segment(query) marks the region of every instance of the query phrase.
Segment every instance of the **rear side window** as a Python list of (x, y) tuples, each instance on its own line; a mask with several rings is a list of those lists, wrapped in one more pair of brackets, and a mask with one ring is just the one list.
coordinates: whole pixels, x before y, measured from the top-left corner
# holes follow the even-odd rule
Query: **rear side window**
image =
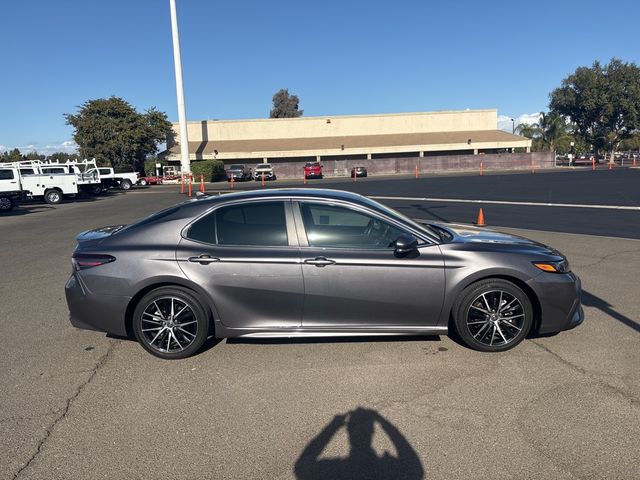
[(276, 202), (253, 203), (223, 207), (195, 222), (189, 229), (187, 237), (193, 240), (208, 243), (216, 243), (220, 245), (253, 246), (288, 246), (288, 241), (284, 203), (275, 201)]
[(14, 179), (14, 174), (13, 170), (7, 169), (0, 169), (0, 180), (9, 180)]
[(109, 175), (111, 173), (109, 169), (99, 169), (99, 173), (102, 175)]

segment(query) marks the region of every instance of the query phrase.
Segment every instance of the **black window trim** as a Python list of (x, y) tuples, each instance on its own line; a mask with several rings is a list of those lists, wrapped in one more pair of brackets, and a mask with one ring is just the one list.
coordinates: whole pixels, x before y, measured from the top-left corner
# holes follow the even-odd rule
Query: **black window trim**
[[(272, 198), (262, 198), (242, 199), (235, 201), (225, 201), (208, 209), (196, 217), (183, 228), (181, 232), (181, 237), (186, 240), (208, 246), (223, 249), (263, 249), (267, 248), (288, 249), (299, 247), (298, 236), (294, 223), (294, 217), (291, 199), (287, 197), (276, 197)], [(216, 243), (209, 243), (193, 239), (188, 236), (188, 232), (191, 226), (198, 221), (206, 216), (213, 214), (219, 209), (227, 207), (255, 203), (265, 203), (267, 202), (278, 202), (283, 203), (285, 216), (288, 245), (227, 245), (217, 243), (217, 230), (216, 233)]]

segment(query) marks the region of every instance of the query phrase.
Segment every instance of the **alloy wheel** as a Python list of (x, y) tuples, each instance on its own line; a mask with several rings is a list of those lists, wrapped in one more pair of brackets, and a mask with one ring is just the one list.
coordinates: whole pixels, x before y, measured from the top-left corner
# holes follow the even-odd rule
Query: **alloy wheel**
[(491, 347), (505, 346), (514, 341), (523, 330), (525, 323), (525, 311), (521, 302), (512, 294), (503, 290), (490, 290), (481, 293), (471, 302), (466, 315), (466, 326), (469, 333), (476, 341)]
[(175, 353), (183, 351), (193, 343), (198, 334), (198, 321), (192, 307), (185, 300), (172, 296), (164, 296), (155, 299), (143, 309), (141, 321), (141, 332), (143, 341), (152, 349), (161, 353)]

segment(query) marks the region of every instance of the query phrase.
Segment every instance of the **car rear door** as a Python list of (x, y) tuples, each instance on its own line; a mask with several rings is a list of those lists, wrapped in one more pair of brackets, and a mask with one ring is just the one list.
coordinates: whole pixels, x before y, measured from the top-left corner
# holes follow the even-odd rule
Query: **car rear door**
[(371, 212), (342, 205), (314, 201), (294, 202), (301, 253), (303, 277), (305, 284), (305, 299), (302, 324), (306, 328), (325, 328), (331, 330), (382, 327), (390, 329), (433, 327), (437, 325), (443, 302), (445, 277), (443, 257), (438, 245), (423, 243), (415, 255), (397, 256), (390, 243), (405, 231), (398, 224), (390, 223)]
[(291, 329), (300, 327), (304, 294), (298, 244), (291, 208), (291, 201), (276, 198), (275, 200), (243, 201), (219, 207), (195, 221), (184, 234), (177, 251), (177, 258), (183, 271), (188, 278), (207, 291), (216, 310), (218, 318), (226, 328), (255, 330), (264, 329)]

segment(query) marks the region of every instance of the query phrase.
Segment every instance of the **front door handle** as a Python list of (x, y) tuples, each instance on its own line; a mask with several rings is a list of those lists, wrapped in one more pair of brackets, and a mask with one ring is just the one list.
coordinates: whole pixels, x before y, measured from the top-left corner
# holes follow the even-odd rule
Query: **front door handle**
[(205, 254), (201, 254), (200, 256), (194, 257), (190, 257), (189, 256), (188, 261), (194, 263), (198, 263), (202, 265), (206, 265), (210, 263), (219, 262), (220, 260), (219, 258), (210, 256)]
[(336, 264), (336, 261), (328, 259), (325, 257), (314, 257), (316, 258), (305, 259), (304, 262), (306, 264), (314, 265), (318, 267), (324, 267), (328, 265), (331, 265)]

